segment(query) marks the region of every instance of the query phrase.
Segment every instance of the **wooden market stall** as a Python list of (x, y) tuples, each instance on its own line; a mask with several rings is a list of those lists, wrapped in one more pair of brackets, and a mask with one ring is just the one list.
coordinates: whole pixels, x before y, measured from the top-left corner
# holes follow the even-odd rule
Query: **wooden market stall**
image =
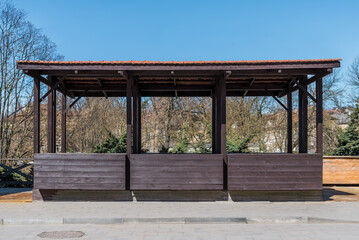
[[(323, 104), (322, 79), (340, 65), (340, 59), (324, 59), (318, 60), (241, 61), (116, 61), (18, 61), (18, 68), (34, 79), (34, 162), (35, 168), (34, 189), (123, 190), (192, 190), (285, 191), (322, 191), (323, 141)], [(212, 98), (212, 154), (141, 154), (141, 98), (152, 96), (161, 97), (192, 97), (199, 96)], [(226, 154), (226, 97), (240, 97), (261, 96), (271, 96), (287, 111), (288, 148), (287, 153), (277, 154)], [(127, 97), (127, 154), (74, 154), (66, 153), (66, 113), (79, 99), (86, 97)], [(308, 154), (308, 98), (312, 99), (316, 106), (317, 149), (315, 154)], [(40, 153), (40, 103), (48, 97), (48, 153)], [(296, 91), (298, 95), (299, 103), (299, 153), (292, 153), (292, 108), (292, 95)], [(61, 153), (56, 153), (56, 94), (62, 94)], [(49, 88), (46, 94), (40, 96), (40, 84), (46, 84)], [(312, 83), (316, 83), (316, 92), (313, 96), (307, 88)], [(286, 97), (287, 105), (280, 99)], [(69, 98), (74, 99), (71, 104), (67, 103)]]

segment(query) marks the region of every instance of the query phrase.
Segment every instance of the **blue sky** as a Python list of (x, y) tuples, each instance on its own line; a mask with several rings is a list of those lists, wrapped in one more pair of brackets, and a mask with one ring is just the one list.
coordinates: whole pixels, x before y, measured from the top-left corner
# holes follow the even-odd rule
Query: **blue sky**
[(343, 58), (342, 66), (345, 71), (354, 58), (359, 55), (359, 0), (318, 0), (282, 1), (276, 0), (218, 1), (185, 1), (138, 1), (90, 0), (13, 0), (14, 4), (28, 13), (28, 18), (57, 44), (59, 52), (65, 56), (65, 60), (246, 60), (293, 59)]

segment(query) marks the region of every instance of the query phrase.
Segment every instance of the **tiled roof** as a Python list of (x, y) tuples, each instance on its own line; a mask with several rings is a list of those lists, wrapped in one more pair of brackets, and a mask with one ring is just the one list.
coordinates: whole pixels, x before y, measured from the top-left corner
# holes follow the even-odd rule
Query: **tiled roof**
[(153, 65), (232, 65), (263, 64), (281, 64), (316, 63), (337, 62), (343, 59), (308, 59), (306, 60), (255, 60), (249, 61), (245, 60), (235, 61), (178, 61), (132, 61), (134, 60), (126, 61), (30, 61), (32, 60), (19, 61), (16, 63), (21, 64), (40, 64), (38, 65), (44, 64), (49, 65), (47, 64), (54, 65), (146, 65), (144, 64)]

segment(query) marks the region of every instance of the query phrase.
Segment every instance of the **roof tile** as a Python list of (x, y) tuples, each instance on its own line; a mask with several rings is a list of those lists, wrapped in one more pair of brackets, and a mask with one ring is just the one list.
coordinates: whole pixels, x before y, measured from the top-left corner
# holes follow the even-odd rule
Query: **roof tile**
[(311, 59), (299, 60), (301, 59), (293, 60), (236, 60), (216, 61), (218, 60), (210, 61), (202, 61), (204, 60), (196, 61), (149, 61), (145, 60), (141, 61), (136, 61), (132, 60), (126, 61), (118, 61), (120, 60), (112, 61), (103, 61), (105, 60), (97, 61), (89, 61), (91, 60), (85, 61), (39, 61), (25, 60), (21, 60), (16, 63), (21, 64), (40, 64), (63, 65), (79, 65), (83, 64), (85, 65), (89, 64), (94, 65), (110, 65), (114, 64), (137, 65), (181, 65), (212, 65), (222, 64), (226, 65), (235, 64), (269, 64), (282, 63), (286, 64), (297, 63), (305, 63), (328, 62), (337, 62), (343, 60), (339, 58), (335, 59)]

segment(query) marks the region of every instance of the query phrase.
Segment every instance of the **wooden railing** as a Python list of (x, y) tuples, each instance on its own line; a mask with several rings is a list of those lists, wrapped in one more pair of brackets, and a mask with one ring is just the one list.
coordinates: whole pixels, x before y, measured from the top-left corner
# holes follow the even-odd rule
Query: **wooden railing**
[(228, 154), (228, 190), (235, 190), (260, 191), (278, 191), (295, 190), (299, 191), (318, 190), (322, 190), (322, 155), (318, 154), (254, 154)]
[(33, 163), (32, 159), (0, 159), (0, 187), (33, 187)]
[(35, 174), (34, 189), (61, 189), (92, 190), (125, 190), (126, 178), (126, 154), (118, 153), (119, 154), (101, 153), (83, 153), (79, 154), (65, 153), (44, 153), (42, 154), (34, 154), (34, 166)]
[[(166, 183), (169, 189), (183, 187), (186, 179), (190, 179), (191, 187), (185, 186), (190, 189), (194, 188), (192, 184), (198, 184), (202, 181), (207, 181), (208, 188), (217, 188), (211, 180), (205, 177), (222, 177), (222, 162), (218, 161), (218, 172), (209, 174), (208, 164), (212, 164), (212, 158), (217, 157), (214, 155), (206, 155), (204, 160), (211, 162), (204, 165), (205, 170), (196, 169), (194, 165), (203, 161), (197, 161), (196, 155), (184, 155), (193, 159), (193, 163), (179, 159), (172, 161), (168, 158), (178, 158), (180, 155), (169, 155), (165, 156), (159, 155), (134, 155), (131, 164), (131, 187), (134, 189), (162, 189)], [(115, 163), (109, 155), (96, 155), (96, 158), (92, 159), (95, 156), (89, 155), (66, 154), (72, 158), (68, 161), (58, 158), (62, 155), (54, 154), (48, 159), (49, 169), (45, 169), (47, 166), (42, 158), (48, 156), (41, 154), (38, 160), (38, 169), (37, 174), (38, 180), (38, 184), (47, 184), (48, 180), (54, 181), (53, 178), (60, 179), (55, 181), (66, 181), (66, 188), (70, 188), (69, 184), (80, 184), (84, 185), (94, 177), (98, 186), (104, 178), (116, 177), (116, 183), (110, 188), (124, 189), (125, 174), (124, 167), (124, 156), (115, 156)], [(319, 179), (321, 174), (320, 168), (317, 172), (316, 169), (322, 164), (315, 159), (311, 159), (316, 155), (303, 155), (298, 161), (299, 170), (292, 167), (298, 166), (291, 162), (298, 160), (291, 160), (292, 155), (275, 155), (282, 158), (271, 160), (261, 155), (259, 159), (243, 154), (237, 156), (241, 159), (233, 159), (236, 155), (230, 155), (228, 180), (230, 189), (249, 189), (249, 180), (251, 185), (259, 183), (255, 176), (266, 180), (274, 182), (287, 176), (296, 181), (302, 185), (310, 178), (315, 177)], [(344, 157), (340, 156), (334, 157), (323, 156), (323, 184), (350, 184), (359, 185), (359, 157), (351, 156)], [(34, 166), (33, 159), (0, 159), (0, 188), (9, 187), (33, 187)], [(182, 186), (177, 186), (170, 185), (168, 179), (163, 182), (159, 182), (167, 176), (177, 181)], [(178, 169), (176, 165), (183, 167), (190, 167), (191, 171), (186, 172), (184, 171), (180, 172), (176, 175)], [(292, 170), (287, 169), (283, 170), (278, 169), (277, 161), (280, 161), (280, 168), (282, 169), (287, 167), (293, 169), (294, 174), (289, 174)], [(121, 166), (120, 170), (112, 168), (114, 163)], [(109, 162), (104, 160), (104, 156), (110, 157)], [(270, 176), (267, 172), (269, 168), (276, 168), (271, 170)], [(165, 168), (171, 168), (171, 172), (167, 173)], [(233, 164), (239, 161), (240, 167)], [(109, 176), (115, 170), (115, 176)], [(280, 181), (282, 185), (289, 181)], [(139, 158), (146, 158), (144, 163)], [(56, 184), (50, 183), (52, 187), (56, 187)], [(247, 186), (238, 187), (240, 182), (241, 186), (244, 184)], [(308, 167), (310, 172), (304, 172)], [(267, 165), (260, 164), (265, 161)], [(103, 167), (103, 175), (100, 174)], [(93, 171), (97, 174), (92, 176)], [(239, 183), (235, 183), (238, 178)], [(45, 182), (41, 179), (46, 178)], [(267, 184), (264, 188), (268, 189)], [(77, 188), (77, 185), (71, 188)], [(86, 168), (94, 168), (93, 170)], [(318, 165), (313, 166), (314, 163)], [(278, 186), (278, 184), (272, 186)]]

